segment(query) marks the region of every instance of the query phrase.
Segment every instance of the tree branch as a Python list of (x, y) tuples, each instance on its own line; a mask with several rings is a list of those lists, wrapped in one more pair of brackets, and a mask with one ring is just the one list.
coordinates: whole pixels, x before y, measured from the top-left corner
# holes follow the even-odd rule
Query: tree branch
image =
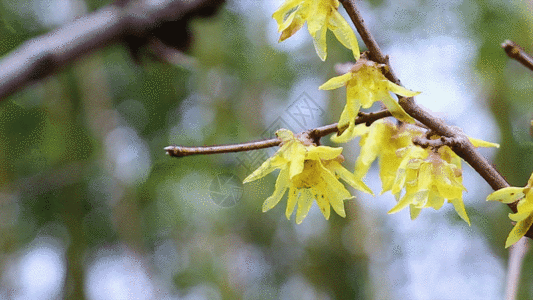
[(56, 72), (76, 60), (81, 56), (114, 43), (124, 41), (129, 37), (135, 38), (137, 42), (144, 42), (146, 37), (153, 35), (154, 30), (166, 24), (178, 21), (183, 21), (189, 18), (205, 9), (211, 9), (221, 4), (225, 0), (197, 0), (193, 1), (183, 0), (151, 1), (144, 1), (132, 1), (125, 7), (110, 5), (88, 15), (84, 16), (45, 35), (29, 40), (6, 56), (0, 62), (0, 101), (31, 83), (42, 79)]
[[(209, 146), (192, 147), (174, 146), (169, 146), (164, 148), (168, 155), (175, 157), (180, 157), (201, 154), (214, 154), (234, 152), (239, 152), (255, 150), (277, 146), (279, 146), (282, 141), (277, 138), (270, 139), (245, 143), (229, 145)], [(337, 122), (332, 124), (308, 130), (302, 133), (307, 135), (312, 140), (318, 140), (322, 137), (335, 132), (341, 132), (349, 126), (347, 125), (339, 130)], [(355, 121), (355, 124), (361, 124), (365, 123), (367, 126), (380, 119), (392, 116), (392, 115), (387, 109), (372, 113), (368, 113), (360, 112), (358, 117)]]
[(519, 45), (512, 41), (508, 40), (507, 40), (501, 45), (504, 50), (508, 56), (516, 60), (526, 67), (527, 68), (533, 71), (533, 57), (526, 53)]
[[(471, 143), (463, 132), (459, 128), (446, 125), (444, 122), (434, 117), (416, 104), (413, 98), (404, 98), (399, 96), (399, 103), (408, 114), (425, 125), (430, 129), (441, 136), (451, 138), (459, 142), (452, 148), (454, 152), (467, 162), (479, 174), (480, 174), (491, 187), (496, 190), (510, 186), (503, 176), (490, 164), (486, 158), (481, 155)], [(376, 41), (366, 26), (361, 14), (352, 0), (340, 0), (370, 52), (369, 57), (380, 63), (389, 65), (389, 72), (385, 76), (394, 83), (401, 85), (400, 80), (396, 77), (388, 63), (388, 56), (384, 55)], [(518, 202), (507, 204), (513, 212), (517, 212), (516, 206)], [(524, 235), (533, 239), (533, 227)]]

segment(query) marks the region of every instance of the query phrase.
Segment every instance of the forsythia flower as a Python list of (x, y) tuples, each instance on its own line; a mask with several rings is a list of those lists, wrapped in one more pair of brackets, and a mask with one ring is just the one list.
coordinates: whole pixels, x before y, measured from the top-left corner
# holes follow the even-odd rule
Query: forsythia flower
[[(462, 193), (465, 189), (462, 183), (462, 173), (461, 158), (447, 146), (442, 146), (437, 149), (431, 148), (423, 148), (413, 145), (398, 150), (396, 154), (403, 157), (398, 169), (395, 180), (392, 185), (391, 192), (395, 195), (398, 200), (397, 205), (390, 210), (389, 213), (395, 213), (409, 205), (410, 207), (411, 218), (414, 219), (418, 216), (422, 208), (432, 207), (436, 210), (440, 209), (446, 200), (453, 205), (459, 216), (470, 225), (470, 222), (463, 203)], [(498, 147), (500, 145), (476, 139), (469, 138), (470, 142), (476, 147)], [(400, 198), (401, 189), (405, 189), (405, 194)], [(432, 138), (438, 138), (437, 135)]]
[(517, 207), (517, 213), (510, 213), (509, 218), (514, 221), (517, 222), (507, 238), (505, 246), (506, 248), (512, 245), (525, 235), (533, 223), (533, 173), (528, 181), (527, 185), (523, 188), (519, 187), (509, 187), (498, 190), (489, 195), (486, 200), (489, 201), (499, 201), (508, 204), (519, 200)]
[(354, 174), (358, 178), (363, 178), (366, 174), (374, 161), (379, 157), (380, 177), (382, 184), (382, 190), (381, 194), (391, 189), (396, 177), (396, 173), (402, 161), (402, 157), (396, 154), (396, 150), (412, 145), (412, 138), (423, 134), (422, 128), (405, 123), (399, 126), (397, 126), (390, 122), (382, 119), (374, 122), (368, 127), (364, 124), (357, 125), (355, 131), (361, 132), (361, 136), (360, 145), (361, 149), (360, 154), (356, 161)]
[(358, 43), (354, 33), (350, 26), (338, 11), (339, 4), (339, 0), (288, 0), (271, 16), (278, 22), (278, 32), (281, 32), (280, 42), (290, 37), (300, 29), (307, 20), (309, 33), (313, 38), (316, 51), (319, 57), (324, 61), (327, 56), (326, 34), (328, 29), (332, 31), (340, 42), (347, 48), (352, 50), (355, 59), (359, 59), (360, 55), (359, 50)]
[(281, 170), (276, 181), (274, 193), (264, 201), (262, 209), (264, 213), (277, 205), (288, 188), (289, 192), (286, 214), (287, 219), (289, 219), (297, 203), (296, 223), (300, 224), (307, 215), (314, 199), (327, 220), (330, 215), (330, 205), (340, 216), (345, 217), (344, 200), (354, 198), (338, 180), (339, 177), (356, 189), (372, 194), (372, 192), (364, 183), (343, 167), (340, 163), (342, 148), (335, 148), (324, 146), (316, 146), (309, 141), (299, 137), (295, 137), (291, 131), (284, 129), (280, 129), (275, 133), (282, 141), (282, 145), (275, 155), (268, 159), (256, 170), (245, 179), (244, 183), (250, 182), (263, 177), (277, 169)]
[(346, 142), (359, 134), (355, 130), (355, 120), (361, 107), (365, 108), (369, 108), (377, 101), (382, 101), (393, 116), (402, 121), (409, 123), (414, 123), (414, 119), (406, 113), (403, 109), (392, 97), (389, 93), (390, 92), (407, 97), (411, 97), (421, 93), (408, 90), (389, 81), (381, 72), (379, 68), (384, 66), (368, 60), (360, 59), (354, 66), (351, 71), (343, 75), (332, 78), (318, 88), (324, 90), (336, 89), (342, 86), (347, 86), (347, 101), (338, 123), (339, 130), (348, 124), (348, 127), (341, 135), (332, 137), (332, 140), (336, 142)]
[[(445, 198), (454, 205), (457, 212), (466, 222), (470, 224), (463, 204), (462, 195), (464, 188), (462, 181), (461, 159), (447, 146), (442, 146), (437, 149), (424, 148), (414, 145), (412, 141), (414, 137), (422, 137), (426, 135), (422, 128), (404, 123), (398, 126), (384, 120), (380, 120), (367, 127), (363, 124), (357, 125), (355, 131), (361, 135), (361, 152), (356, 162), (355, 169), (355, 176), (360, 179), (364, 177), (374, 160), (379, 158), (380, 176), (382, 183), (382, 193), (391, 190), (399, 201), (388, 213), (395, 213), (409, 205), (412, 220), (418, 216), (422, 208), (431, 207), (438, 210), (444, 203)], [(469, 138), (473, 145), (477, 147), (498, 147), (499, 145), (476, 139)], [(400, 196), (403, 189), (405, 191), (403, 197)], [(439, 138), (435, 136), (431, 138)]]
[[(462, 197), (462, 193), (465, 189), (462, 183), (462, 178), (461, 159), (447, 146), (442, 146), (438, 150), (426, 149), (414, 145), (398, 150), (398, 153), (404, 157), (398, 169), (397, 175), (391, 190), (399, 200), (396, 206), (391, 209), (388, 213), (395, 213), (409, 205), (412, 219), (415, 219), (419, 214), (422, 208), (432, 207), (436, 210), (440, 209), (444, 203), (445, 198), (452, 204), (459, 216), (470, 225), (470, 222), (465, 209)], [(405, 194), (400, 198), (401, 189), (405, 189)]]

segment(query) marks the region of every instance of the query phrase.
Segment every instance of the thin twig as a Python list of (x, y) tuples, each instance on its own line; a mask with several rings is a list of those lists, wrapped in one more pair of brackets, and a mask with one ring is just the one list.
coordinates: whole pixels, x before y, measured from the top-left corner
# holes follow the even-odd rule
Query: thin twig
[[(454, 152), (467, 162), (479, 174), (480, 174), (491, 187), (495, 190), (511, 186), (505, 179), (486, 158), (481, 155), (472, 144), (464, 133), (456, 127), (448, 126), (442, 121), (436, 118), (415, 103), (414, 98), (404, 98), (399, 96), (399, 103), (408, 114), (428, 127), (439, 135), (452, 138), (457, 141), (456, 146), (452, 148)], [(340, 0), (358, 31), (369, 51), (369, 57), (380, 63), (389, 65), (389, 72), (384, 74), (388, 79), (397, 84), (401, 85), (400, 81), (395, 75), (392, 69), (388, 63), (388, 57), (384, 55), (376, 41), (366, 26), (361, 14), (354, 3), (354, 0)], [(516, 206), (518, 202), (507, 204), (513, 212), (517, 212)], [(524, 235), (533, 239), (533, 227)]]
[[(175, 157), (181, 157), (200, 154), (204, 155), (209, 154), (213, 154), (248, 151), (262, 149), (277, 146), (279, 146), (282, 141), (277, 138), (274, 138), (265, 140), (237, 144), (212, 146), (188, 147), (180, 146), (169, 146), (164, 148), (168, 155)], [(339, 129), (337, 123), (332, 124), (320, 127), (303, 132), (311, 138), (311, 140), (318, 140), (322, 137), (337, 132), (341, 132), (346, 129), (348, 125)], [(369, 126), (377, 120), (392, 116), (392, 115), (387, 109), (372, 113), (368, 113), (360, 112), (358, 117), (355, 121), (355, 124), (365, 124)]]
[(533, 57), (528, 54), (523, 50), (521, 46), (510, 40), (507, 40), (501, 45), (504, 50), (508, 56), (516, 60), (526, 67), (527, 68), (533, 71)]
[(226, 145), (210, 146), (188, 147), (178, 146), (169, 146), (164, 148), (168, 155), (175, 157), (179, 157), (202, 154), (200, 155), (225, 153), (246, 151), (262, 149), (277, 146), (282, 142), (277, 138), (273, 138), (271, 139), (263, 140), (237, 144)]
[(505, 300), (512, 300), (516, 299), (519, 285), (520, 281), (520, 275), (523, 264), (524, 259), (530, 247), (529, 242), (526, 238), (521, 238), (518, 242), (511, 246), (509, 252), (508, 270), (507, 274), (506, 283)]

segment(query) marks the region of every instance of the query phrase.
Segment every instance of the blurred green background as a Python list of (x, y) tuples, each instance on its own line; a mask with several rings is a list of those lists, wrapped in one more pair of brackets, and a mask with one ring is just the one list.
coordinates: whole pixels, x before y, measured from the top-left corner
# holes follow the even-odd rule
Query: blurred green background
[[(390, 216), (385, 213), (395, 204), (390, 194), (374, 198), (361, 195), (346, 203), (347, 216), (344, 220), (335, 214), (326, 222), (315, 205), (301, 226), (284, 218), (285, 201), (267, 213), (261, 213), (262, 202), (273, 192), (275, 175), (243, 186), (240, 181), (274, 151), (176, 158), (166, 156), (163, 147), (173, 144), (188, 146), (237, 143), (268, 137), (280, 126), (298, 130), (337, 121), (344, 104), (344, 91), (320, 92), (317, 87), (335, 74), (334, 65), (354, 59), (329, 33), (327, 62), (320, 62), (305, 28), (278, 46), (275, 22), (269, 17), (283, 1), (229, 0), (216, 16), (192, 22), (193, 42), (186, 56), (176, 55), (173, 64), (143, 57), (140, 65), (135, 64), (124, 44), (111, 45), (84, 57), (54, 75), (25, 88), (0, 102), (0, 297), (4, 299), (455, 299), (498, 299), (503, 298), (508, 251), (502, 247), (511, 227), (506, 206), (483, 201), (492, 190), (465, 164), (466, 205), (473, 225), (469, 227), (448, 207), (438, 212), (424, 211), (419, 219), (410, 222), (407, 211)], [(531, 1), (389, 1), (357, 1), (374, 35), (391, 57), (392, 64), (405, 86), (423, 92), (418, 101), (451, 124), (463, 127), (468, 135), (502, 143), (498, 152), (485, 151), (512, 185), (524, 186), (533, 170), (533, 146), (529, 123), (533, 116), (533, 80), (531, 72), (508, 58), (499, 45), (508, 38), (531, 50), (533, 25)], [(69, 22), (73, 17), (91, 12), (113, 2), (102, 0), (29, 0), (13, 2), (1, 1), (0, 54), (7, 55), (26, 40)], [(532, 273), (523, 271), (519, 299), (533, 299)], [(344, 145), (347, 169), (352, 168), (358, 151), (357, 141)], [(376, 194), (381, 189), (375, 171), (366, 179)], [(525, 271), (531, 268), (532, 260), (526, 257)]]

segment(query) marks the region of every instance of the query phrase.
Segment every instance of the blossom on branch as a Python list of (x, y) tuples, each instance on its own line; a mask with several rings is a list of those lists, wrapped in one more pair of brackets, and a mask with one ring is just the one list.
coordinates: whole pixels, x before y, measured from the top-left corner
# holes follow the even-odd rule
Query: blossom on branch
[(515, 243), (527, 233), (533, 223), (533, 173), (529, 179), (527, 184), (524, 188), (518, 187), (509, 187), (498, 190), (489, 195), (486, 200), (489, 201), (499, 201), (508, 204), (518, 201), (516, 213), (509, 213), (509, 218), (516, 223), (516, 224), (510, 233), (506, 241), (505, 247), (507, 248)]
[(324, 146), (317, 146), (307, 139), (301, 136), (294, 136), (290, 130), (280, 129), (276, 133), (282, 144), (280, 149), (244, 180), (244, 184), (262, 178), (276, 169), (281, 169), (276, 181), (274, 193), (264, 201), (262, 210), (265, 212), (276, 206), (289, 188), (286, 216), (289, 219), (297, 203), (296, 223), (301, 223), (308, 213), (315, 200), (325, 218), (329, 219), (331, 206), (339, 216), (345, 217), (344, 200), (354, 198), (338, 179), (340, 178), (356, 189), (372, 194), (371, 190), (359, 179), (341, 165), (343, 159), (341, 153), (343, 148), (335, 148)]
[(411, 97), (419, 94), (421, 92), (415, 92), (404, 88), (389, 81), (382, 73), (380, 68), (387, 67), (365, 59), (360, 59), (349, 72), (343, 75), (332, 78), (318, 88), (322, 90), (329, 90), (336, 89), (342, 86), (347, 86), (347, 97), (346, 104), (340, 118), (338, 125), (339, 131), (344, 127), (348, 126), (346, 130), (339, 135), (332, 137), (332, 141), (340, 143), (349, 141), (360, 134), (356, 129), (355, 120), (358, 115), (360, 108), (369, 108), (377, 101), (381, 101), (396, 119), (409, 123), (414, 123), (414, 119), (406, 113), (400, 105), (391, 97), (390, 92), (399, 95), (407, 97)]
[[(442, 146), (437, 149), (423, 148), (414, 145), (398, 150), (398, 154), (403, 157), (397, 172), (395, 180), (390, 191), (396, 196), (398, 203), (388, 213), (390, 214), (395, 213), (408, 206), (410, 207), (411, 219), (415, 219), (419, 214), (422, 208), (426, 208), (430, 207), (439, 210), (443, 205), (445, 200), (453, 205), (460, 217), (470, 225), (470, 221), (466, 212), (463, 201), (462, 193), (465, 189), (462, 183), (462, 174), (461, 159), (447, 146)], [(401, 196), (402, 189), (406, 192)]]
[[(361, 136), (361, 152), (355, 164), (355, 176), (360, 179), (364, 178), (372, 163), (379, 158), (380, 177), (382, 182), (382, 192), (391, 191), (399, 202), (388, 213), (396, 213), (409, 205), (412, 219), (416, 218), (423, 208), (431, 207), (437, 210), (441, 208), (446, 200), (453, 205), (460, 217), (470, 224), (463, 202), (462, 193), (465, 189), (462, 183), (462, 173), (461, 158), (455, 154), (449, 146), (442, 144), (438, 146), (424, 148), (414, 144), (413, 139), (428, 139), (439, 142), (440, 137), (434, 134), (429, 137), (425, 129), (406, 123), (396, 125), (386, 120), (380, 120), (373, 123), (368, 127), (362, 124), (356, 126), (354, 132)], [(500, 145), (476, 139), (468, 138), (475, 147), (498, 147)]]
[(397, 150), (412, 145), (412, 139), (417, 136), (422, 136), (424, 132), (422, 128), (405, 123), (398, 126), (389, 121), (383, 119), (373, 122), (370, 127), (363, 124), (357, 125), (355, 130), (361, 137), (360, 143), (361, 150), (355, 164), (355, 176), (361, 179), (365, 177), (373, 162), (379, 158), (380, 178), (382, 182), (382, 189), (381, 194), (387, 191), (391, 190), (393, 182), (395, 181), (397, 171), (403, 158), (396, 153)]
[(324, 61), (327, 56), (326, 34), (328, 29), (332, 31), (336, 37), (346, 48), (351, 49), (356, 60), (360, 58), (360, 51), (356, 37), (350, 26), (337, 10), (340, 4), (338, 0), (288, 0), (271, 16), (277, 21), (278, 27), (278, 32), (281, 32), (280, 42), (290, 37), (303, 27), (304, 23), (307, 22), (308, 31), (313, 38), (315, 48), (319, 57)]
[[(460, 157), (448, 146), (444, 145), (437, 147), (430, 147), (424, 148), (414, 145), (399, 149), (396, 153), (403, 158), (397, 170), (396, 177), (391, 188), (391, 192), (395, 195), (398, 201), (397, 205), (390, 210), (389, 213), (395, 213), (409, 205), (411, 215), (411, 219), (415, 219), (419, 214), (422, 208), (426, 208), (430, 207), (439, 210), (443, 205), (445, 200), (453, 205), (456, 211), (461, 218), (470, 225), (470, 221), (466, 212), (462, 195), (466, 190), (462, 183), (462, 162)], [(496, 144), (469, 137), (470, 142), (476, 147), (500, 147)], [(433, 140), (438, 140), (440, 136), (434, 135), (429, 138)], [(402, 189), (406, 192), (401, 196)]]

